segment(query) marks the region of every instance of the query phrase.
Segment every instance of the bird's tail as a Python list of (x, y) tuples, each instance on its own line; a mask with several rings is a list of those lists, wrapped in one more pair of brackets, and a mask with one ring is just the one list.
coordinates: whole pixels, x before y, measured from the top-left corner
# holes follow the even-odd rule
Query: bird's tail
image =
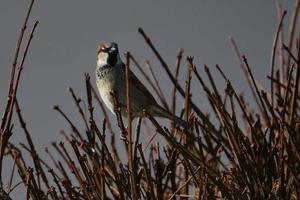
[(168, 118), (168, 119), (172, 120), (175, 124), (179, 124), (180, 125), (184, 128), (188, 130), (190, 129), (188, 128), (190, 128), (188, 123), (184, 120), (170, 113), (166, 110), (163, 108), (159, 106), (154, 106), (150, 109), (150, 113), (155, 116)]

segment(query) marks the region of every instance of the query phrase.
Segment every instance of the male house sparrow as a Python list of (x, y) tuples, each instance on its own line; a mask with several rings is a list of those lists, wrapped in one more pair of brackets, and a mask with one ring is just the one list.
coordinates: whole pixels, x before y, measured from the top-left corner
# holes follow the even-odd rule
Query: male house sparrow
[[(121, 109), (121, 115), (127, 117), (126, 106), (126, 90), (125, 69), (125, 65), (122, 61), (119, 54), (118, 45), (115, 43), (106, 44), (108, 43), (101, 43), (98, 48), (97, 58), (96, 77), (96, 81), (99, 92), (102, 99), (110, 111), (114, 113), (114, 100), (111, 92), (115, 92), (119, 104)], [(143, 112), (144, 109), (153, 116), (163, 117), (171, 120), (185, 128), (188, 128), (188, 123), (180, 118), (173, 115), (159, 105), (149, 91), (133, 73), (134, 72), (130, 71), (129, 79), (130, 87), (131, 103), (131, 107), (132, 119), (136, 117), (140, 117), (144, 115)]]

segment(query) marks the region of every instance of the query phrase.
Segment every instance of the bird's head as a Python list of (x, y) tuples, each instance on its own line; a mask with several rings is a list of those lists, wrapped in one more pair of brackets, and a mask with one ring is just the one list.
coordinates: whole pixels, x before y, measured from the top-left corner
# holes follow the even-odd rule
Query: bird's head
[(121, 62), (121, 61), (117, 44), (112, 42), (113, 43), (100, 43), (99, 47), (98, 45), (97, 60), (97, 66), (101, 67), (106, 65), (113, 66)]

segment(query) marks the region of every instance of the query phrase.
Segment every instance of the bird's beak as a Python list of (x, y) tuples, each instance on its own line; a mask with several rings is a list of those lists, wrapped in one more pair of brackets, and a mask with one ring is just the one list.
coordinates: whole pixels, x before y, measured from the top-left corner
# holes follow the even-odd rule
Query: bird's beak
[(100, 43), (98, 46), (97, 54), (101, 53), (102, 52), (106, 52), (104, 51), (108, 48), (108, 44), (106, 43)]

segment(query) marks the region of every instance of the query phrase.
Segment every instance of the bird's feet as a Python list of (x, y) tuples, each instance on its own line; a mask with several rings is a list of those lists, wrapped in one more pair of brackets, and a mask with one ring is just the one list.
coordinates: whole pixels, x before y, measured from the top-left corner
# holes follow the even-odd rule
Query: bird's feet
[(120, 137), (119, 135), (120, 140), (127, 141), (128, 131), (128, 126), (125, 126), (123, 131), (122, 129), (120, 135)]

